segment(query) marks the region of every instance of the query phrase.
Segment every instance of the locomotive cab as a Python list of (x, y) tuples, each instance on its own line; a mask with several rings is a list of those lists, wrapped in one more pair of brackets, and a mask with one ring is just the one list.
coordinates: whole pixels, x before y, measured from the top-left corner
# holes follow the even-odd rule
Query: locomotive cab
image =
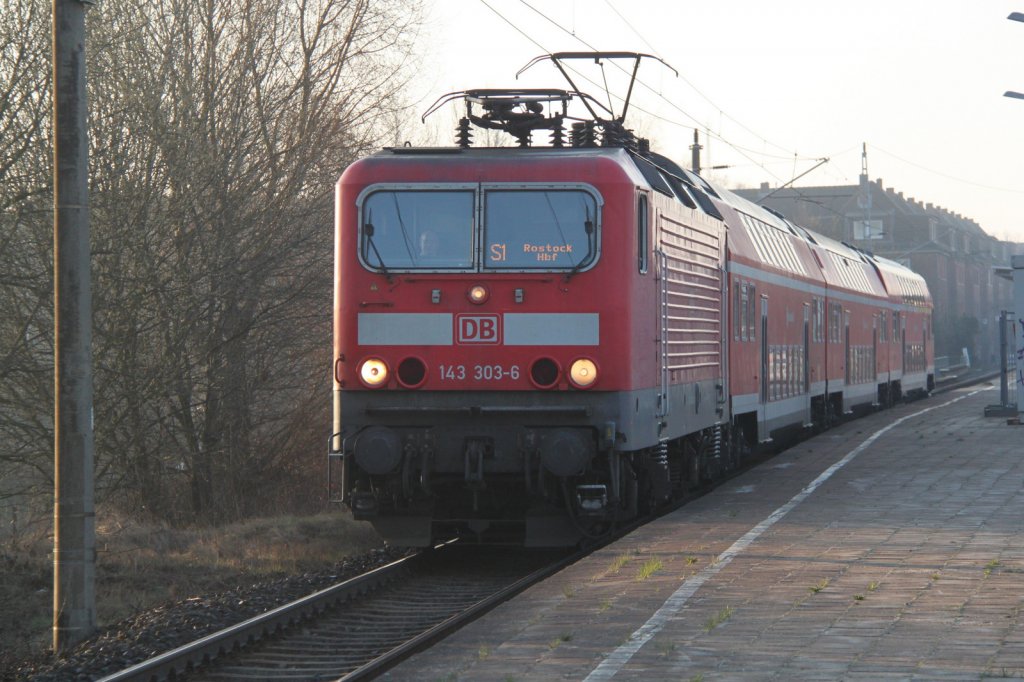
[[(466, 100), (484, 108), (487, 125), (503, 124), (517, 133), (549, 130), (556, 143), (550, 147), (490, 148), (419, 149), (391, 148), (349, 166), (337, 186), (335, 322), (335, 424), (330, 448), (332, 481), (357, 518), (367, 518), (394, 544), (423, 546), (454, 533), (488, 541), (565, 546), (604, 532), (701, 478), (699, 463), (684, 473), (684, 464), (721, 445), (710, 430), (723, 419), (720, 316), (724, 246), (722, 221), (700, 210), (680, 177), (638, 153), (636, 142), (614, 121), (577, 131), (567, 145), (561, 138), (562, 113), (545, 118), (535, 105), (570, 97), (565, 93), (472, 91)], [(677, 436), (696, 433), (685, 456)]]

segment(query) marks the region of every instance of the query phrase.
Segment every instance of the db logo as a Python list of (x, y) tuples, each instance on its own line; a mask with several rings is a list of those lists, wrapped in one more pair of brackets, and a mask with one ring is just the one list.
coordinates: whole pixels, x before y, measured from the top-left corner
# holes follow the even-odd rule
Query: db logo
[(498, 344), (500, 340), (500, 332), (499, 317), (495, 315), (456, 315), (457, 339), (459, 344)]

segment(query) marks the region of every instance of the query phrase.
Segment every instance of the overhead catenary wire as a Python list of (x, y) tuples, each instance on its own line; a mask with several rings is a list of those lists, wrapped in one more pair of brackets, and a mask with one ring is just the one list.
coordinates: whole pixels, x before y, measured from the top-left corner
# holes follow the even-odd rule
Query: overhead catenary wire
[(881, 148), (876, 145), (871, 145), (873, 150), (879, 151), (885, 155), (904, 163), (919, 169), (950, 180), (977, 187), (995, 191), (1012, 193), (1017, 194), (1024, 194), (1024, 190), (1005, 187), (1000, 187), (976, 182), (948, 174), (925, 166), (901, 157), (893, 153)]
[[(681, 74), (680, 79), (709, 104), (720, 114), (763, 142), (787, 153), (788, 149), (769, 140), (729, 114), (691, 81)], [(604, 0), (605, 3), (646, 46), (650, 49), (652, 53), (661, 58), (662, 56), (628, 20), (624, 15), (617, 10), (610, 0)], [(764, 153), (747, 149), (753, 153), (770, 156)]]
[[(763, 163), (751, 157), (750, 153), (775, 158), (821, 161), (821, 158), (792, 156), (781, 157), (774, 155), (768, 155), (735, 145), (730, 140), (706, 130), (707, 135), (726, 144), (744, 158), (777, 180), (782, 181), (782, 177), (771, 170)], [(479, 0), (483, 5), (517, 32), (545, 53), (551, 54), (550, 50), (485, 0)], [(570, 31), (525, 0), (519, 0), (522, 4), (554, 26), (591, 50), (598, 51), (596, 47), (581, 37)], [(679, 112), (699, 127), (703, 127), (699, 120), (670, 99), (657, 91), (638, 77), (637, 82), (649, 91), (661, 98), (670, 106)], [(656, 114), (634, 104), (633, 107), (651, 117), (681, 127), (691, 127), (688, 125)], [(595, 87), (603, 87), (599, 83), (570, 67), (573, 72)], [(622, 67), (616, 64), (616, 68), (626, 72)], [(763, 142), (768, 142), (759, 136)], [(615, 96), (609, 92), (610, 97)]]
[[(646, 82), (636, 79), (640, 85), (660, 98), (694, 124), (659, 115), (633, 104), (633, 108), (656, 120), (669, 125), (687, 128), (695, 127), (703, 129), (707, 138), (717, 140), (726, 145), (751, 164), (781, 183), (783, 178), (771, 170), (768, 163), (757, 160), (752, 155), (760, 159), (817, 160), (812, 157), (801, 159), (797, 154), (782, 156), (740, 145), (708, 128), (695, 117)], [(1024, 190), (998, 186), (972, 181), (916, 163), (891, 152), (876, 147), (880, 152), (914, 168), (966, 185), (1001, 192), (1021, 194)], [(758, 139), (764, 144), (779, 149), (786, 149), (766, 139), (727, 113), (684, 76), (679, 76), (683, 81), (719, 112), (719, 114)], [(598, 51), (574, 30), (570, 31), (526, 0), (519, 0), (523, 5), (563, 32), (590, 49)], [(658, 51), (609, 0), (604, 2), (654, 55), (658, 57)], [(542, 50), (550, 54), (546, 48), (507, 17), (499, 12), (485, 0), (480, 1), (506, 23)], [(600, 85), (574, 69), (582, 78), (596, 87)], [(795, 186), (789, 190), (797, 193), (801, 200), (806, 200)], [(829, 158), (835, 159), (841, 154), (828, 154)], [(845, 182), (850, 180), (845, 174), (840, 174)], [(825, 172), (829, 172), (830, 166), (826, 166)]]
[[(739, 146), (722, 136), (706, 131), (707, 136), (717, 139), (732, 148), (744, 158), (753, 163), (778, 180), (783, 179), (748, 154), (781, 158)], [(565, 33), (591, 50), (598, 51), (596, 47), (574, 32), (570, 31), (546, 14), (525, 0), (519, 0), (522, 4), (559, 30)], [(696, 127), (703, 127), (699, 120), (672, 100), (638, 77), (636, 82), (661, 99), (692, 122)], [(687, 80), (683, 77), (684, 81), (717, 109), (721, 115), (735, 122), (763, 142), (787, 151), (784, 147), (772, 143), (740, 123), (723, 111)], [(633, 107), (651, 117), (679, 127), (690, 127), (690, 125), (658, 115), (634, 104)], [(524, 36), (525, 32), (507, 18), (499, 13), (484, 0), (480, 1)], [(794, 154), (794, 156), (786, 156), (787, 159), (813, 160), (817, 161), (821, 157), (800, 157)], [(585, 80), (598, 87), (602, 87), (591, 79), (580, 74)], [(616, 68), (625, 73), (624, 68), (616, 64)], [(539, 46), (538, 42), (530, 37), (531, 42)], [(645, 44), (649, 44), (641, 37)]]

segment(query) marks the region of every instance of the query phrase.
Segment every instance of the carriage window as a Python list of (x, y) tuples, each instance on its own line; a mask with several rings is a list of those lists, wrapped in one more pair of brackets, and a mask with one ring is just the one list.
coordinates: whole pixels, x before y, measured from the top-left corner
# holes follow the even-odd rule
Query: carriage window
[(749, 304), (747, 310), (747, 317), (748, 337), (750, 341), (755, 341), (757, 336), (756, 331), (757, 327), (756, 318), (756, 307), (755, 303), (757, 299), (756, 292), (756, 287), (752, 282), (747, 285), (748, 291), (748, 296)]
[(400, 190), (372, 192), (365, 200), (361, 208), (362, 227), (360, 245), (362, 261), (371, 267), (382, 270), (435, 269), (463, 269), (473, 267), (472, 243), (473, 235), (474, 193), (470, 191), (422, 191)]
[(487, 190), (485, 194), (484, 267), (488, 269), (540, 270), (583, 269), (596, 259), (598, 219), (597, 204), (592, 194), (579, 190)]
[(745, 323), (745, 319), (741, 315), (740, 299), (741, 295), (741, 288), (740, 279), (734, 280), (733, 293), (733, 341), (740, 341), (740, 335), (741, 323)]

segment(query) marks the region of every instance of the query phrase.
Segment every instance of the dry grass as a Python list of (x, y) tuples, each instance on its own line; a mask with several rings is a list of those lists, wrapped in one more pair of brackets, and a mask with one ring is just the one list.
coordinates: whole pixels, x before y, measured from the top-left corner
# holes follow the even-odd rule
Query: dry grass
[[(283, 517), (252, 520), (219, 528), (175, 529), (167, 526), (142, 524), (102, 513), (98, 515), (97, 534), (96, 600), (98, 626), (102, 627), (166, 601), (215, 592), (243, 584), (330, 566), (346, 557), (361, 554), (383, 543), (367, 523), (355, 522), (340, 512), (306, 517)], [(0, 536), (0, 652), (0, 671), (6, 662), (44, 653), (49, 647), (52, 612), (52, 534), (46, 527), (31, 537), (24, 534), (15, 539)]]

